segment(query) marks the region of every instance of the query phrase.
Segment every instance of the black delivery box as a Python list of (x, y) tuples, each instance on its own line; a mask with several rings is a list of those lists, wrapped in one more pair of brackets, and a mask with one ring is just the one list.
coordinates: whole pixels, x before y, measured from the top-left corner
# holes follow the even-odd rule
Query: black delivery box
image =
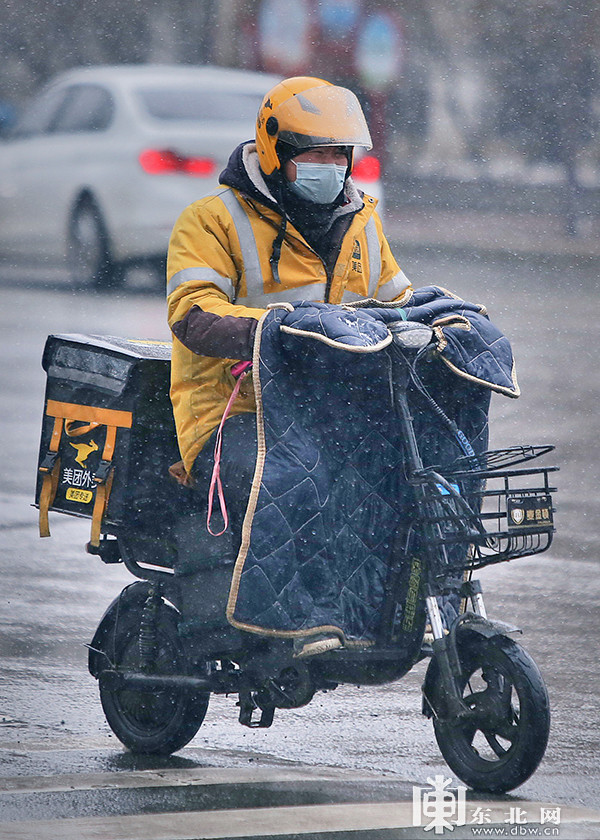
[(36, 504), (40, 509), (40, 534), (49, 535), (48, 510), (89, 518), (92, 522), (92, 545), (97, 545), (100, 533), (118, 533), (123, 525), (150, 529), (164, 518), (174, 492), (167, 468), (180, 458), (169, 396), (171, 344), (167, 342), (74, 334), (48, 336), (42, 362), (47, 378), (36, 491)]

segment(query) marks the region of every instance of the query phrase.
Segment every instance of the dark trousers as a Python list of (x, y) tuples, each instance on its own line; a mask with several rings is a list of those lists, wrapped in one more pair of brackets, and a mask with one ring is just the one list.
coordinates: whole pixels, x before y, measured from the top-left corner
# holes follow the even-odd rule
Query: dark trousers
[[(229, 418), (224, 424), (220, 468), (220, 474), (229, 520), (228, 529), (221, 536), (213, 536), (207, 531), (208, 494), (214, 463), (214, 447), (216, 432), (212, 435), (194, 462), (193, 473), (195, 484), (189, 491), (187, 508), (178, 521), (176, 528), (177, 557), (175, 572), (180, 584), (182, 615), (179, 632), (185, 635), (226, 626), (225, 610), (234, 563), (240, 546), (242, 526), (255, 468), (257, 444), (255, 415), (246, 413)], [(219, 532), (224, 525), (215, 488), (211, 526), (212, 532)]]
[[(241, 530), (254, 473), (257, 447), (256, 420), (255, 414), (245, 413), (228, 418), (223, 427), (220, 469), (220, 475), (229, 518), (229, 526), (235, 545), (236, 554), (241, 537)], [(192, 473), (196, 483), (192, 489), (193, 505), (195, 512), (206, 515), (208, 511), (208, 494), (214, 463), (215, 432), (209, 439), (195, 460)], [(211, 528), (215, 532), (221, 531), (224, 523), (221, 514), (216, 486), (215, 487)], [(207, 540), (216, 539), (207, 532)]]

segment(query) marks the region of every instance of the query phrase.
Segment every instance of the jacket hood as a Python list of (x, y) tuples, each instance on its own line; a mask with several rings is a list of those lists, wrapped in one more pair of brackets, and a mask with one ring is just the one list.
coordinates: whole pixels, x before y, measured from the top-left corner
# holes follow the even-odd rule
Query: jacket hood
[(255, 142), (250, 140), (239, 145), (232, 153), (225, 168), (219, 176), (219, 183), (236, 189), (268, 206), (281, 214), (281, 209), (268, 187), (259, 166)]

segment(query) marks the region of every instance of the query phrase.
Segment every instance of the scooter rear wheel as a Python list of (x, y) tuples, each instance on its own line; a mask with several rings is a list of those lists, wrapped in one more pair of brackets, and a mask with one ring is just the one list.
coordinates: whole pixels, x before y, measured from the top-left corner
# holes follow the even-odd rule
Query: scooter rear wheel
[[(109, 726), (120, 741), (130, 750), (137, 753), (168, 755), (180, 749), (192, 740), (203, 722), (208, 706), (210, 692), (194, 693), (182, 688), (142, 691), (108, 685), (100, 680), (100, 699)], [(178, 636), (175, 617), (172, 610), (163, 605), (157, 617), (154, 664), (154, 672), (161, 675), (186, 674), (186, 662)], [(140, 650), (139, 639), (141, 610), (133, 609), (118, 617), (110, 630), (111, 646), (111, 659), (118, 670), (138, 671), (140, 667)]]
[[(434, 718), (434, 730), (437, 742), (447, 764), (461, 780), (475, 790), (497, 793), (508, 791), (522, 784), (535, 770), (543, 757), (547, 744), (550, 722), (549, 703), (546, 688), (536, 664), (526, 651), (512, 640), (499, 636), (489, 639), (469, 633), (469, 641), (459, 646), (462, 673), (459, 685), (464, 703), (475, 712), (474, 717), (465, 722), (441, 717)], [(441, 692), (439, 678), (434, 690)]]

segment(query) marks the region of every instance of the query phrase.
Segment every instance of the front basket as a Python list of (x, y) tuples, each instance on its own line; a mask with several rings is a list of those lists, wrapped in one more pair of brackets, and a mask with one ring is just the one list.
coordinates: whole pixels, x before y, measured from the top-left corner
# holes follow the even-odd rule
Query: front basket
[[(550, 474), (557, 471), (558, 467), (514, 468), (510, 465), (525, 462), (551, 451), (551, 446), (527, 447), (488, 451), (475, 458), (461, 459), (449, 467), (425, 470), (422, 477), (427, 512), (423, 520), (433, 543), (446, 546), (463, 546), (465, 551), (447, 550), (450, 565), (460, 568), (476, 568), (520, 557), (541, 553), (550, 547), (554, 531), (554, 509), (552, 495), (557, 489), (550, 484)], [(464, 558), (460, 561), (455, 560), (457, 556)]]

